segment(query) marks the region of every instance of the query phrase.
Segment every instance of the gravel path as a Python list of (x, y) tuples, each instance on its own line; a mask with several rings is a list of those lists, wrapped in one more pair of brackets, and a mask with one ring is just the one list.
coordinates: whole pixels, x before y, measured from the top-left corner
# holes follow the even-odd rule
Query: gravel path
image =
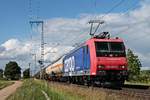
[(20, 81), (15, 81), (15, 83), (14, 84), (2, 89), (1, 91), (0, 89), (0, 100), (6, 100), (6, 98), (16, 91), (16, 89), (22, 85), (22, 82)]

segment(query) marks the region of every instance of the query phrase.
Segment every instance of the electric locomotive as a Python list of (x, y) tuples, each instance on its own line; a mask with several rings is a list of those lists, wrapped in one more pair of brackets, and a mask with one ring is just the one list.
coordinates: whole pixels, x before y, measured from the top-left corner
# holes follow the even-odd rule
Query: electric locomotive
[(66, 55), (63, 60), (63, 76), (64, 80), (68, 81), (72, 83), (79, 83), (86, 84), (90, 85), (95, 84), (116, 83), (115, 84), (123, 85), (124, 81), (126, 80), (128, 76), (128, 72), (126, 55), (124, 43), (122, 39), (118, 38), (110, 38), (110, 35), (107, 33), (109, 32), (104, 32), (91, 38), (74, 50), (67, 54)]

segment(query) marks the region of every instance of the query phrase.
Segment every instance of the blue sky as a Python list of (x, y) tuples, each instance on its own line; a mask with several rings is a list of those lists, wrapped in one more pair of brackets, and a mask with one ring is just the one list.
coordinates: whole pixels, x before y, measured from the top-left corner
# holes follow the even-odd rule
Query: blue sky
[[(29, 15), (32, 16), (37, 16), (37, 10), (39, 5), (39, 17), (42, 19), (47, 19), (59, 17), (74, 18), (80, 15), (85, 13), (89, 14), (101, 13), (105, 13), (109, 10), (121, 0), (31, 0), (31, 5), (31, 9), (29, 9), (29, 2), (30, 0), (1, 0), (0, 6), (0, 10), (1, 14), (0, 15), (0, 33), (1, 35), (0, 40), (0, 44), (11, 38), (16, 38), (25, 39), (25, 37), (28, 38), (28, 33), (30, 29), (30, 26), (28, 22), (30, 19), (29, 20)], [(138, 5), (139, 1), (140, 0), (124, 0), (122, 4), (112, 11), (113, 12), (123, 12), (125, 11), (132, 6)], [(32, 10), (32, 12), (29, 12), (29, 10)], [(95, 4), (96, 2), (96, 6)]]

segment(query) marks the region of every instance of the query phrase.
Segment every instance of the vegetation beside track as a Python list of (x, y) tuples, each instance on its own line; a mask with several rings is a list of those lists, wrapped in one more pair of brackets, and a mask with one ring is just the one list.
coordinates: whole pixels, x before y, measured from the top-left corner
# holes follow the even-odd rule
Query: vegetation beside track
[[(119, 95), (114, 93), (108, 93), (104, 91), (98, 89), (96, 90), (90, 87), (90, 88), (79, 87), (71, 84), (67, 85), (63, 85), (63, 82), (62, 84), (54, 82), (48, 82), (39, 80), (35, 80), (31, 79), (33, 80), (24, 80), (23, 86), (18, 89), (17, 89), (16, 93), (15, 93), (9, 97), (8, 96), (8, 100), (46, 100), (46, 96), (44, 95), (46, 94), (49, 99), (52, 100), (125, 100), (128, 98), (121, 98), (123, 97)], [(128, 100), (131, 100), (129, 97)], [(44, 90), (45, 94), (43, 92)]]
[[(79, 87), (73, 84), (63, 85), (63, 82), (62, 84), (58, 83), (55, 83), (51, 82), (50, 81), (49, 86), (54, 88), (54, 90), (62, 92), (69, 95), (76, 95), (76, 96), (81, 98), (79, 99), (74, 99), (76, 100), (126, 100), (124, 99), (120, 99), (123, 98), (119, 95), (117, 95), (113, 93), (108, 93), (104, 91), (102, 91), (98, 89), (96, 90), (91, 87), (88, 88), (83, 86)], [(72, 100), (73, 100), (73, 99), (69, 99)]]
[(38, 80), (33, 80), (33, 79), (31, 80), (24, 80), (24, 83), (23, 83), (22, 87), (18, 88), (20, 89), (17, 89), (16, 93), (12, 94), (9, 98), (8, 96), (8, 100), (46, 100), (46, 97), (42, 91), (44, 91), (49, 98), (51, 100), (81, 100), (79, 96), (75, 95), (65, 94), (67, 93), (58, 91), (52, 87), (49, 86), (47, 82)]
[(15, 82), (3, 80), (0, 80), (0, 90), (14, 83)]
[(137, 85), (146, 86), (150, 86), (150, 82), (146, 83), (142, 82), (144, 83), (140, 82), (130, 82), (126, 81), (125, 84), (130, 85)]

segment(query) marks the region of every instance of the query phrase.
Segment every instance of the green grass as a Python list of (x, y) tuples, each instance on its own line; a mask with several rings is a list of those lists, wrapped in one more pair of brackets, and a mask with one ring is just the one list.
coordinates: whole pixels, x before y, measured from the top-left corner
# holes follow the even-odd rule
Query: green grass
[(51, 100), (82, 100), (77, 96), (72, 95), (68, 94), (64, 93), (66, 92), (61, 92), (49, 86), (48, 87), (48, 83), (43, 81), (35, 80), (24, 80), (24, 82), (22, 86), (23, 87), (21, 87), (18, 89), (17, 89), (16, 93), (12, 94), (9, 98), (8, 96), (8, 100), (46, 100), (46, 99), (43, 93), (42, 94), (42, 90), (45, 91), (50, 99)]
[(14, 83), (15, 82), (3, 80), (0, 80), (0, 90)]
[(33, 80), (34, 79), (30, 80), (24, 80), (23, 83), (22, 87), (18, 88), (16, 92), (10, 96), (9, 96), (7, 100), (46, 100), (46, 99), (43, 93), (42, 94), (42, 89), (47, 94), (50, 100), (126, 100), (126, 97), (129, 100), (133, 100), (134, 98), (124, 96), (120, 95), (122, 96), (113, 93), (109, 93), (99, 90), (94, 90), (91, 88), (85, 88), (77, 87), (73, 85), (65, 85), (58, 83), (54, 82), (50, 82), (48, 83), (45, 81), (37, 80)]
[(150, 86), (150, 81), (149, 83), (145, 83), (135, 82), (127, 82), (126, 80), (125, 84), (134, 85), (139, 85)]

